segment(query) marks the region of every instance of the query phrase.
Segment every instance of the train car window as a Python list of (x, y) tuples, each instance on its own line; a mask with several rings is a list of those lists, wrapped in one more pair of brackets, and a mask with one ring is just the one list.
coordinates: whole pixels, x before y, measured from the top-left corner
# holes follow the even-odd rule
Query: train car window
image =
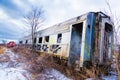
[(90, 25), (88, 25), (88, 29), (90, 29)]
[(39, 43), (42, 43), (42, 37), (39, 37)]
[(36, 38), (34, 38), (34, 43), (36, 43)]
[(60, 34), (62, 33), (58, 34), (57, 39), (57, 43), (61, 43), (62, 38), (62, 34)]
[(24, 41), (19, 41), (20, 44), (24, 43), (22, 42)]
[(27, 45), (28, 41), (27, 39), (25, 43), (26, 43)]
[(49, 36), (45, 36), (45, 42), (49, 42)]

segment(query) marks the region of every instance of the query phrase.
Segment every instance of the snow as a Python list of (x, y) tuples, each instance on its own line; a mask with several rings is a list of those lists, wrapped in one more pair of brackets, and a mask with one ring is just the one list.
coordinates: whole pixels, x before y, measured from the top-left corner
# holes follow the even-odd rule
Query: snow
[(16, 55), (12, 52), (10, 50), (6, 49), (4, 54), (1, 54), (0, 57), (1, 62), (0, 63), (0, 80), (28, 80), (29, 76), (29, 73), (25, 70), (21, 67), (25, 64), (23, 63), (19, 63), (14, 59), (18, 58), (18, 55)]
[(74, 80), (69, 78), (68, 78), (64, 75), (58, 71), (54, 69), (48, 69), (44, 70), (44, 71), (40, 79), (41, 80), (47, 80), (45, 79), (50, 80)]
[[(31, 77), (31, 73), (30, 73), (23, 67), (27, 66), (29, 66), (25, 64), (25, 63), (17, 61), (17, 58), (18, 60), (20, 56), (19, 56), (11, 51), (12, 50), (6, 49), (4, 54), (0, 54), (0, 80), (31, 80), (32, 76)], [(48, 69), (44, 69), (42, 73), (38, 74), (41, 76), (37, 79), (32, 79), (35, 80), (74, 80), (72, 79), (71, 79), (65, 76), (65, 75), (53, 68), (48, 68), (50, 69), (46, 68)], [(118, 80), (118, 76), (116, 72), (111, 71), (109, 76), (106, 76), (100, 77), (104, 80)], [(88, 78), (90, 79), (86, 79), (89, 80), (95, 80), (92, 78)]]
[(110, 71), (109, 74), (111, 75), (102, 77), (102, 79), (107, 80), (118, 80), (118, 76), (117, 72)]
[[(19, 56), (11, 51), (12, 50), (6, 49), (4, 54), (0, 54), (0, 80), (31, 80), (32, 78), (31, 73), (30, 73), (23, 67), (27, 66), (25, 63), (19, 62), (16, 60), (19, 59)], [(70, 79), (65, 76), (65, 75), (54, 69), (46, 69), (39, 75), (41, 75), (38, 80), (47, 80), (45, 79), (50, 80), (72, 80), (74, 79)], [(36, 80), (35, 78), (34, 80)]]
[(110, 76), (105, 76), (101, 79), (106, 80), (118, 80), (118, 76), (112, 75)]
[(0, 80), (27, 80), (26, 76), (25, 76), (22, 74), (26, 73), (26, 71), (22, 69), (18, 68), (0, 68)]

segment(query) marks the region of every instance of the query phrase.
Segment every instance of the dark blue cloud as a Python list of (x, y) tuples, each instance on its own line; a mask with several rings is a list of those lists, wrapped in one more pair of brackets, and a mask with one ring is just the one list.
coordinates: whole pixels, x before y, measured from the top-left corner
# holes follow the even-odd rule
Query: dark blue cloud
[(21, 18), (19, 17), (23, 16), (23, 11), (20, 11), (22, 10), (11, 1), (13, 0), (0, 0), (0, 7), (2, 7), (7, 14), (8, 12), (8, 15), (14, 18)]
[[(17, 39), (21, 38), (19, 37), (21, 34), (21, 30), (20, 32), (19, 28), (17, 28), (17, 31), (15, 27), (18, 27), (18, 26), (11, 23), (12, 24), (5, 22), (7, 21), (3, 22), (5, 21), (1, 21), (0, 24), (0, 38), (13, 39)], [(2, 8), (8, 17), (9, 15), (9, 17), (14, 19), (18, 19), (22, 17), (23, 17), (23, 10), (22, 12), (20, 7), (19, 7), (15, 4), (14, 4), (12, 0), (0, 0), (0, 8)]]
[(11, 0), (0, 0), (0, 5), (4, 6), (5, 7), (10, 9), (17, 10), (17, 7), (13, 4)]
[[(16, 31), (16, 30), (13, 29), (15, 28), (11, 28), (11, 26), (8, 24), (0, 23), (0, 38), (13, 39), (19, 39), (20, 32)], [(9, 28), (9, 27), (10, 27), (10, 28)]]

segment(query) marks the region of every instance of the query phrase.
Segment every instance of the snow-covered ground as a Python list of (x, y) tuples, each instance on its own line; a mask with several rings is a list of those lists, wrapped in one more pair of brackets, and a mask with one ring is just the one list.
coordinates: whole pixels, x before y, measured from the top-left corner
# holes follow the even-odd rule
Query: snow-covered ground
[(23, 63), (17, 62), (17, 58), (19, 58), (18, 55), (14, 54), (14, 53), (7, 49), (6, 49), (4, 54), (0, 54), (0, 80), (28, 80), (29, 76), (29, 73), (25, 70), (22, 68), (25, 64)]
[[(21, 61), (18, 60), (20, 59), (24, 59), (19, 57), (22, 57), (20, 56), (19, 56), (11, 51), (12, 50), (6, 49), (5, 50), (4, 54), (0, 54), (0, 80), (74, 80), (67, 77), (66, 76), (55, 69), (51, 68), (47, 69), (45, 69), (40, 73), (38, 78), (36, 79), (31, 76), (32, 74), (28, 72), (26, 68), (24, 67), (29, 66), (25, 64), (23, 60), (23, 62)], [(105, 80), (118, 80), (117, 75), (117, 73), (111, 71), (109, 76), (103, 76), (102, 79)], [(89, 80), (95, 80), (92, 78), (88, 78), (90, 79), (86, 79)]]
[(74, 79), (70, 79), (66, 77), (66, 76), (62, 74), (58, 71), (54, 69), (48, 69), (44, 70), (43, 74), (41, 74), (41, 76), (40, 80), (72, 80)]
[[(11, 51), (11, 50), (6, 49), (4, 54), (0, 54), (0, 80), (36, 80), (36, 79), (31, 79), (31, 75), (30, 77), (31, 74), (24, 68), (26, 65), (25, 63), (21, 62), (20, 62), (16, 59), (19, 59), (20, 56), (19, 56)], [(68, 78), (67, 77), (58, 71), (54, 69), (46, 69), (39, 75), (41, 75), (39, 79), (37, 79), (38, 80), (73, 80)]]
[(105, 76), (101, 79), (106, 80), (118, 80), (118, 77), (114, 75), (110, 75), (112, 76)]
[(103, 76), (102, 79), (107, 80), (118, 80), (118, 74), (116, 72), (110, 71), (109, 74), (111, 75), (107, 76)]

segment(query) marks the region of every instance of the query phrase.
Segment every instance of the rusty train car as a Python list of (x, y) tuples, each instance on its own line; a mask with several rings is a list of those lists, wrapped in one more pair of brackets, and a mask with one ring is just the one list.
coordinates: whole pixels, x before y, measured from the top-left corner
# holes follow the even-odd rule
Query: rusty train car
[[(52, 53), (55, 55), (59, 55), (59, 56), (68, 58), (68, 64), (71, 65), (75, 64), (79, 66), (79, 67), (83, 67), (84, 63), (87, 62), (91, 62), (103, 64), (108, 61), (112, 61), (113, 49), (114, 40), (113, 29), (114, 31), (113, 26), (110, 17), (105, 14), (101, 12), (89, 12), (87, 13), (82, 15), (68, 20), (64, 22), (57, 24), (43, 30), (38, 31), (34, 40), (34, 42), (36, 45), (36, 47), (39, 51), (48, 53)], [(26, 44), (31, 44), (31, 36), (26, 36), (20, 40), (21, 43)]]

